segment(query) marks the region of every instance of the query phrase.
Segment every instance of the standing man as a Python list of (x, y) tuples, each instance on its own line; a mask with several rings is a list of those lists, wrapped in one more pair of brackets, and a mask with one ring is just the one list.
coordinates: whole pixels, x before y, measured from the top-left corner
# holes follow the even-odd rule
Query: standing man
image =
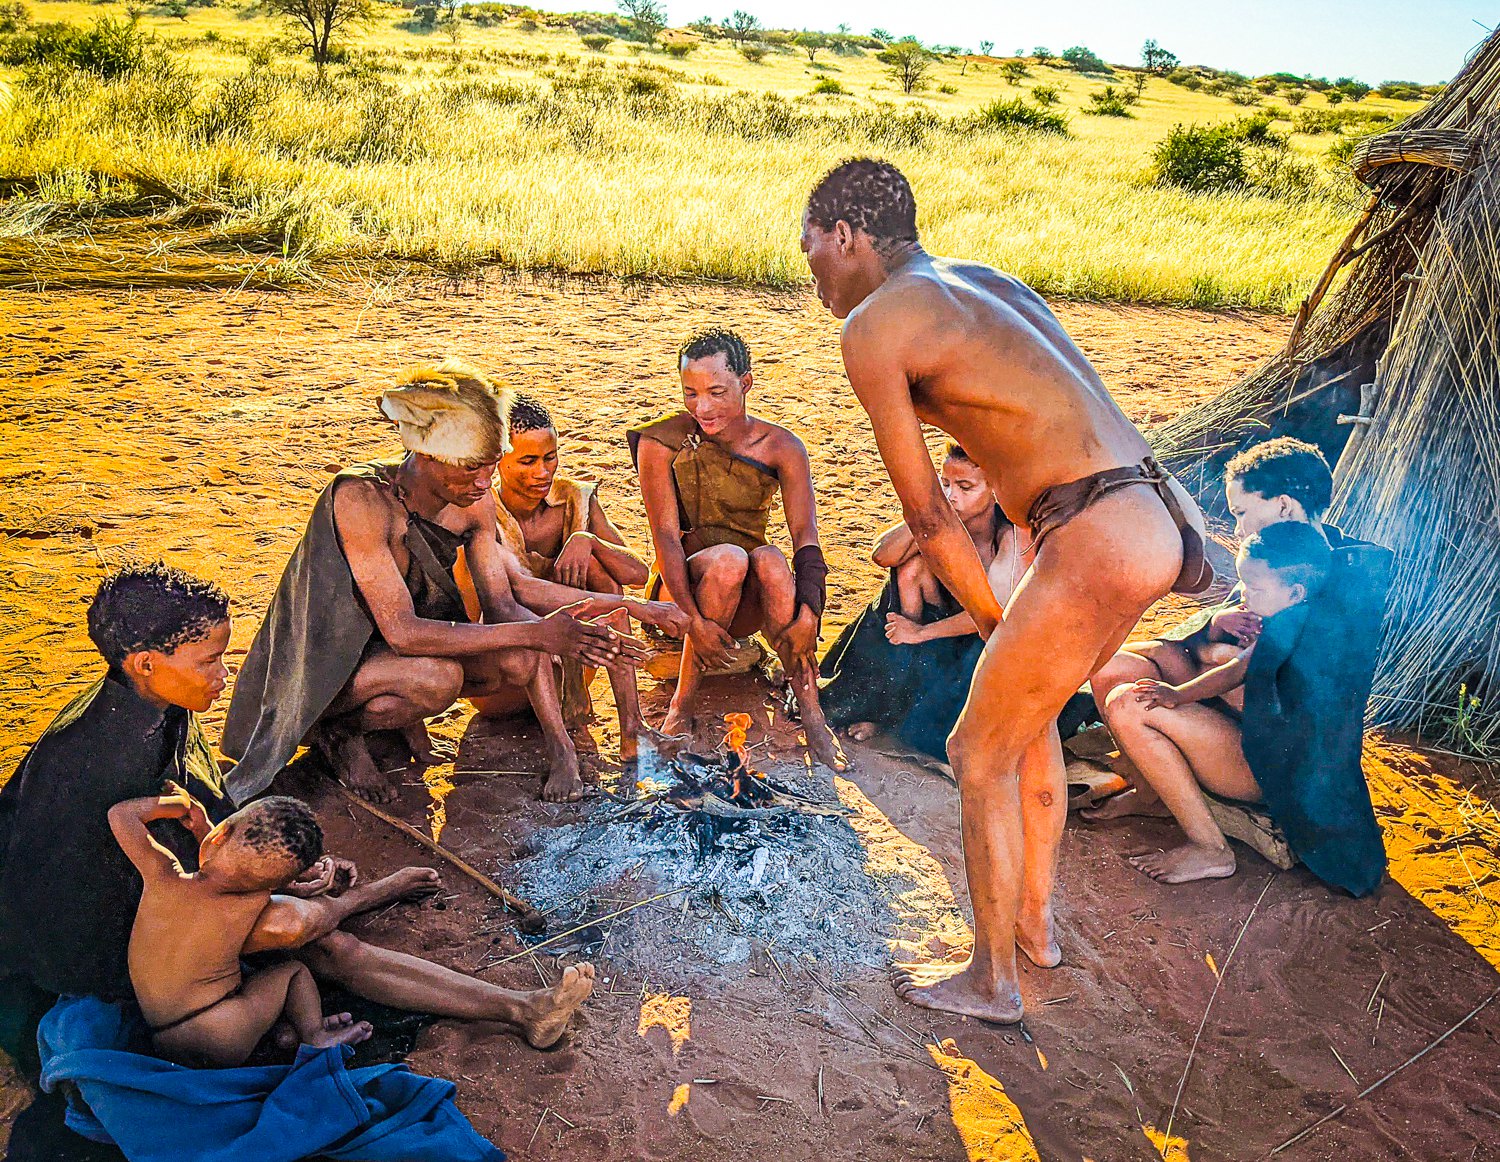
[[(966, 871), (975, 917), (975, 945), (968, 963), (903, 967), (896, 988), (911, 1004), (1010, 1023), (1023, 1015), (1014, 947), (1045, 968), (1060, 963), (1051, 900), (1066, 804), (1064, 771), (1055, 719), (1072, 693), (1124, 643), (1146, 608), (1170, 591), (1199, 592), (1213, 581), (1203, 556), (1202, 517), (1186, 492), (1155, 463), (1148, 446), (1041, 298), (1018, 280), (981, 264), (929, 256), (918, 243), (914, 195), (905, 177), (890, 163), (858, 158), (837, 166), (815, 185), (805, 210), (801, 240), (821, 302), (843, 323), (842, 352), (851, 385), (870, 418), (876, 441), (916, 543), (938, 578), (962, 603), (987, 643), (947, 750), (959, 781)], [(972, 540), (942, 490), (923, 440), (923, 421), (956, 438), (988, 478), (1008, 519), (1031, 529), (1036, 558), (1003, 611)]]
[[(541, 795), (553, 801), (577, 799), (583, 794), (577, 755), (563, 720), (551, 655), (575, 656), (592, 665), (606, 665), (641, 651), (614, 630), (575, 619), (585, 608), (576, 605), (540, 618), (515, 599), (497, 532), (493, 479), (506, 443), (505, 397), (483, 375), (452, 361), (417, 370), (381, 397), (381, 409), (398, 427), (407, 454), (400, 462), (362, 465), (341, 471), (320, 496), (241, 669), (226, 720), (222, 750), (239, 761), (228, 781), (236, 803), (260, 793), (303, 743), (318, 745), (353, 791), (380, 802), (394, 796), (386, 762), (435, 762), (424, 723), (462, 697), (485, 699), (515, 687), (528, 694), (545, 736), (549, 770)], [(453, 572), (462, 551), (482, 615), (471, 622)], [(379, 735), (393, 751), (378, 763), (369, 744)], [(614, 598), (587, 612), (607, 612), (620, 604)]]
[[(795, 433), (747, 412), (747, 396), (754, 383), (746, 343), (734, 332), (715, 328), (694, 336), (679, 350), (678, 363), (684, 409), (628, 433), (656, 552), (655, 571), (663, 587), (689, 619), (678, 683), (663, 730), (668, 735), (691, 733), (693, 709), (702, 669), (724, 666), (738, 637), (762, 630), (781, 659), (797, 701), (811, 758), (839, 772), (847, 768), (846, 761), (818, 703), (816, 650), (828, 575), (818, 536), (814, 490), (806, 448)], [(791, 562), (767, 537), (768, 518), (779, 490), (794, 550)]]

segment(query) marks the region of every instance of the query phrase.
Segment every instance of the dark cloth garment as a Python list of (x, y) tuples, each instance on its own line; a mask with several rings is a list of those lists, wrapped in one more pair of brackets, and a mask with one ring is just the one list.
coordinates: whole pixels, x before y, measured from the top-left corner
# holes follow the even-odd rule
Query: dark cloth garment
[(1174, 592), (1184, 595), (1201, 594), (1211, 587), (1215, 579), (1213, 568), (1207, 559), (1202, 535), (1193, 527), (1170, 486), (1172, 477), (1149, 455), (1138, 464), (1099, 472), (1078, 480), (1044, 490), (1033, 502), (1026, 521), (1038, 550), (1045, 538), (1106, 496), (1125, 487), (1145, 485), (1153, 488), (1177, 527), (1182, 543), (1182, 566), (1173, 587)]
[[(946, 742), (966, 700), (983, 643), (976, 633), (907, 645), (891, 644), (885, 637), (886, 615), (901, 611), (894, 569), (875, 601), (844, 629), (819, 663), (823, 681), (819, 702), (830, 723), (838, 728), (866, 720), (892, 731), (905, 745), (947, 762)], [(926, 625), (963, 612), (961, 605), (941, 586), (938, 604), (925, 606), (920, 621)]]
[[(885, 638), (885, 615), (900, 610), (893, 571), (875, 600), (843, 630), (820, 662), (820, 704), (831, 724), (841, 728), (860, 721), (870, 721), (894, 733), (905, 746), (948, 762), (946, 743), (965, 704), (983, 646), (977, 633), (908, 645), (894, 645)], [(1061, 737), (1070, 737), (1086, 722), (1094, 721), (1094, 703), (1086, 692), (1071, 697), (1057, 720)], [(938, 604), (925, 606), (921, 619), (924, 625), (963, 612), (958, 602), (942, 587)]]
[[(1322, 526), (1332, 552), (1330, 576), (1321, 591), (1305, 602), (1265, 622), (1244, 682), (1245, 709), (1241, 717), (1242, 749), (1264, 797), (1264, 806), (1300, 860), (1325, 882), (1363, 896), (1378, 886), (1387, 862), (1361, 763), (1364, 715), (1381, 642), (1385, 602), (1394, 560), (1389, 550), (1345, 536), (1335, 525)], [(1216, 614), (1241, 607), (1243, 591), (1238, 584), (1222, 603), (1202, 610), (1159, 637), (1191, 648), (1208, 644), (1209, 623)]]
[[(318, 497), (304, 534), (292, 554), (239, 673), (224, 727), (221, 749), (238, 763), (227, 779), (234, 801), (242, 803), (263, 791), (291, 759), (366, 656), (367, 649), (380, 641), (374, 622), (359, 593), (338, 536), (334, 514), (334, 493), (341, 483), (356, 479), (386, 484), (396, 467), (391, 464), (364, 464), (342, 470)], [(452, 571), (462, 537), (411, 513), (404, 538), (410, 559), (404, 576), (418, 617), (444, 621), (468, 620)]]
[[(98, 681), (63, 710), (28, 753), (0, 795), (0, 972), (17, 975), (48, 994), (91, 994), (114, 1000), (132, 998), (127, 962), (128, 939), (141, 893), (141, 878), (112, 836), (107, 813), (116, 802), (158, 794), (166, 778), (178, 782), (202, 802), (215, 823), (234, 811), (208, 745), (194, 717), (183, 709), (159, 709), (138, 696), (125, 676), (112, 673)], [(188, 867), (196, 867), (197, 843), (180, 823), (164, 820), (151, 824), (152, 834)]]
[(300, 1048), (294, 1064), (194, 1070), (146, 1055), (147, 1034), (133, 1009), (87, 997), (64, 997), (43, 1019), (38, 1034), (44, 1090), (70, 1089), (66, 1125), (91, 1142), (117, 1143), (130, 1162), (293, 1162), (314, 1156), (375, 1162), (501, 1162), (504, 1156), (474, 1130), (452, 1102), (456, 1087), (446, 1081), (415, 1074), (396, 1064), (348, 1070), (349, 1047)]
[(662, 444), (674, 452), (672, 468), (685, 551), (690, 555), (716, 544), (733, 543), (748, 552), (766, 544), (770, 512), (781, 487), (775, 469), (754, 459), (733, 453), (704, 436), (691, 415), (680, 411), (629, 431), (627, 436), (633, 462), (638, 467), (638, 447), (642, 438)]
[(1242, 747), (1271, 817), (1281, 829), (1294, 853), (1323, 881), (1360, 897), (1374, 890), (1384, 875), (1386, 856), (1361, 763), (1364, 717), (1382, 637), (1382, 622), (1395, 557), (1388, 549), (1342, 536), (1338, 529), (1324, 528), (1333, 548), (1332, 572), (1322, 589), (1303, 603), (1266, 620), (1246, 673)]

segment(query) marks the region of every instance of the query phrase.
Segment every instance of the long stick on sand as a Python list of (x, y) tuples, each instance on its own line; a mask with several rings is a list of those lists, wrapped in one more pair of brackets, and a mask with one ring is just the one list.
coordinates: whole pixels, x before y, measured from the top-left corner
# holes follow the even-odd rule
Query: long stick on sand
[(546, 925), (540, 913), (528, 902), (510, 893), (457, 855), (439, 845), (414, 827), (382, 810), (354, 794), (341, 784), (337, 784), (338, 791), (346, 800), (373, 817), (387, 824), (431, 853), (444, 860), (519, 915), (519, 925), (523, 931), (541, 931)]
[(1363, 1099), (1435, 1048), (1475, 1017), (1500, 995), (1498, 988), (1464, 1017), (1418, 1052), (1413, 1055), (1355, 1096), (1350, 1102), (1341, 1105), (1271, 1151), (1269, 1156), (1275, 1156), (1304, 1139), (1325, 1123), (1342, 1115), (1353, 1102)]

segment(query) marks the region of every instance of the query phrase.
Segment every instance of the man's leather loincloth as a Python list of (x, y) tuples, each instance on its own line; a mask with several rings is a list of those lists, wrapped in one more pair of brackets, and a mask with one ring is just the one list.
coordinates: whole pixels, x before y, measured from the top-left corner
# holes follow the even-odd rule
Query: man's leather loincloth
[(1206, 556), (1202, 535), (1193, 527), (1170, 487), (1171, 477), (1152, 457), (1147, 456), (1139, 464), (1102, 471), (1075, 481), (1044, 490), (1031, 505), (1027, 518), (1034, 546), (1039, 549), (1045, 538), (1109, 494), (1128, 486), (1145, 485), (1154, 489), (1179, 530), (1182, 543), (1182, 567), (1171, 591), (1183, 595), (1198, 595), (1209, 589), (1215, 580), (1215, 573)]

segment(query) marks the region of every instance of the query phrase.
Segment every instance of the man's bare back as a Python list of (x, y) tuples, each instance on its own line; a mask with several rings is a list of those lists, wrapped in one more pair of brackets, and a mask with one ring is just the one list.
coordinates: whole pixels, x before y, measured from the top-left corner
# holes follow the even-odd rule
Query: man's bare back
[[(1019, 1020), (1022, 1006), (1015, 954), (1018, 945), (1042, 968), (1059, 963), (1051, 899), (1067, 801), (1055, 719), (1068, 698), (1124, 642), (1143, 612), (1178, 581), (1190, 535), (1201, 535), (1201, 516), (1184, 491), (1155, 467), (1147, 445), (1038, 295), (1010, 276), (978, 264), (928, 256), (917, 242), (915, 201), (904, 177), (890, 164), (859, 158), (831, 170), (810, 194), (801, 240), (821, 301), (845, 323), (841, 346), (851, 385), (870, 418), (877, 445), (918, 547), (938, 578), (962, 603), (987, 643), (948, 750), (960, 787), (966, 872), (975, 913), (975, 946), (967, 963), (910, 966), (897, 973), (897, 992), (914, 1004), (1001, 1021)], [(1037, 545), (1036, 558), (1003, 611), (972, 540), (944, 497), (921, 432), (924, 420), (951, 434), (994, 484), (998, 501), (1012, 521), (1029, 527)], [(1066, 495), (1068, 502), (1045, 510), (1044, 501)]]

